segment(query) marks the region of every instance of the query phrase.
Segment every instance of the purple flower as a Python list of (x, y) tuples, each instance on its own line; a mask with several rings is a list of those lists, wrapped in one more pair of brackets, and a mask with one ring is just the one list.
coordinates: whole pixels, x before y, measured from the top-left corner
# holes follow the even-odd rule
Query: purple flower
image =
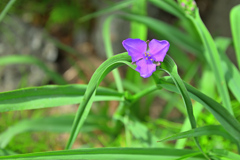
[(146, 78), (152, 75), (153, 72), (156, 71), (156, 66), (160, 65), (160, 62), (162, 62), (168, 50), (170, 45), (168, 41), (164, 40), (160, 41), (155, 39), (152, 39), (149, 43), (149, 41), (146, 42), (142, 40), (138, 39), (133, 39), (129, 38), (125, 40), (122, 43), (124, 47), (132, 58), (132, 62), (137, 64), (136, 72), (137, 70), (143, 78)]

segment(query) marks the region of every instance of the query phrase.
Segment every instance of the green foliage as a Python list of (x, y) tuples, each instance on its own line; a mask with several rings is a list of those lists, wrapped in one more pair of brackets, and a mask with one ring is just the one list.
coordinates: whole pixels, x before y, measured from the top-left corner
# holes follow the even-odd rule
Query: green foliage
[(69, 5), (58, 3), (57, 4), (53, 9), (50, 14), (49, 21), (49, 23), (58, 24), (58, 23), (62, 24), (70, 21), (76, 20), (77, 16), (78, 17), (80, 13), (79, 7), (78, 9), (77, 6), (71, 4)]
[[(199, 15), (198, 10), (193, 1), (188, 1), (182, 6), (183, 1), (179, 1), (180, 5), (172, 0), (125, 0), (118, 2), (103, 1), (111, 4), (104, 9), (85, 14), (92, 10), (82, 3), (72, 0), (70, 1), (58, 1), (26, 2), (23, 8), (27, 9), (33, 7), (31, 14), (46, 15), (45, 25), (79, 25), (90, 23), (87, 21), (103, 15), (110, 14), (105, 20), (102, 30), (103, 40), (107, 59), (96, 70), (87, 84), (69, 84), (61, 75), (33, 56), (15, 55), (0, 57), (0, 66), (28, 64), (35, 65), (42, 69), (48, 78), (60, 85), (45, 85), (37, 87), (28, 87), (0, 93), (0, 159), (194, 159), (198, 160), (205, 159), (239, 159), (240, 143), (240, 114), (239, 110), (240, 104), (240, 74), (238, 69), (226, 55), (227, 48), (233, 44), (239, 64), (239, 20), (239, 6), (234, 7), (230, 14), (233, 39), (222, 37), (214, 39), (205, 26)], [(131, 63), (131, 57), (126, 53), (114, 54), (110, 32), (112, 21), (116, 18), (127, 20), (130, 24), (130, 32), (129, 37), (146, 40), (149, 29), (157, 39), (166, 39), (171, 43), (170, 51), (151, 78), (143, 80), (135, 70), (136, 66)], [(180, 26), (172, 25), (147, 15), (147, 8), (148, 2), (179, 18)], [(69, 57), (84, 58), (74, 49), (48, 36), (52, 42), (62, 50), (69, 53)], [(80, 104), (78, 108), (71, 112), (66, 112), (55, 113), (58, 106)], [(114, 85), (100, 86), (105, 78), (112, 71), (114, 78)], [(15, 1), (10, 0), (0, 15), (0, 22), (5, 17)], [(121, 66), (129, 67), (123, 78), (117, 69)], [(17, 13), (22, 5), (16, 2), (11, 13)], [(85, 67), (93, 67), (86, 59)], [(50, 107), (55, 107), (53, 113), (49, 113)], [(74, 65), (76, 60), (72, 58), (71, 61)], [(192, 9), (194, 6), (194, 13), (189, 13)], [(77, 68), (78, 72), (82, 72), (81, 68)], [(23, 80), (23, 86), (27, 84)], [(67, 106), (69, 110), (72, 106)], [(59, 135), (64, 137), (59, 139)]]

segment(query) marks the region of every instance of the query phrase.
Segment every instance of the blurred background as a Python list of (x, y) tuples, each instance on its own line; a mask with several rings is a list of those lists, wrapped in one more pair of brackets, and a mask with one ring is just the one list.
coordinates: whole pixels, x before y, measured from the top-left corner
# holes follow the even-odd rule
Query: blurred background
[[(0, 57), (12, 55), (30, 55), (41, 61), (50, 69), (60, 74), (69, 83), (87, 84), (96, 68), (106, 59), (102, 30), (104, 22), (109, 15), (115, 14), (122, 11), (116, 11), (91, 18), (85, 21), (81, 21), (80, 18), (100, 10), (104, 9), (122, 1), (118, 0), (30, 0), (17, 0), (1, 22), (0, 27)], [(137, 116), (148, 129), (156, 135), (166, 136), (180, 131), (184, 118), (183, 110), (176, 103), (169, 109), (164, 109), (168, 104), (166, 96), (161, 98), (152, 96), (151, 107), (144, 110), (140, 110)], [(0, 92), (9, 91), (26, 87), (48, 85), (56, 83), (36, 64), (14, 64), (10, 65), (0, 65)], [(55, 150), (63, 150), (69, 135), (68, 133), (36, 132), (24, 132), (14, 137), (7, 146), (7, 149), (21, 153)], [(196, 0), (202, 19), (213, 36), (222, 36), (231, 37), (229, 18), (229, 13), (231, 8), (240, 2), (236, 0)], [(71, 105), (51, 108), (25, 111), (19, 111), (0, 113), (0, 132), (5, 131), (8, 127), (13, 125), (22, 120), (43, 117), (66, 115), (72, 117), (69, 124), (71, 124), (73, 116), (77, 109), (78, 105)], [(123, 129), (117, 134), (103, 132), (96, 129), (90, 129), (80, 135), (73, 148), (84, 147), (126, 146), (123, 139), (125, 139)], [(114, 54), (125, 52), (121, 44), (124, 39), (129, 38), (130, 30), (130, 22), (120, 19), (114, 19), (111, 25), (111, 38)], [(104, 102), (94, 103), (88, 123), (90, 127), (96, 123), (95, 117), (104, 115), (107, 120), (99, 121), (99, 125), (106, 125), (108, 121), (112, 116), (118, 105), (118, 102)], [(177, 18), (162, 10), (150, 3), (147, 4), (147, 15), (165, 22), (174, 26), (179, 26)], [(211, 145), (221, 145), (228, 146), (231, 142), (224, 140), (217, 136), (210, 139), (207, 137), (201, 139), (201, 143), (215, 142)], [(198, 124), (214, 124), (217, 122), (210, 113), (204, 113), (206, 114), (198, 119)], [(101, 86), (114, 88), (114, 80), (111, 72), (103, 81)], [(132, 142), (132, 146), (146, 145), (135, 135), (136, 142)], [(182, 75), (187, 72), (188, 67), (182, 66), (179, 62), (179, 70)], [(2, 11), (9, 1), (7, 0), (0, 0), (0, 11)], [(121, 67), (119, 71), (123, 80), (126, 75), (126, 67)], [(189, 63), (197, 58), (190, 53), (186, 53)], [(156, 38), (154, 32), (148, 30), (148, 40)], [(231, 60), (235, 62), (232, 49), (229, 48), (228, 54)], [(193, 142), (189, 141), (186, 146), (190, 148), (194, 146)], [(196, 82), (190, 78), (191, 85), (196, 85)], [(170, 95), (175, 96), (182, 103), (180, 97), (172, 93)], [(124, 11), (130, 10), (132, 6), (127, 6)], [(201, 72), (201, 68), (197, 68), (196, 72)], [(168, 142), (170, 147), (172, 142)]]

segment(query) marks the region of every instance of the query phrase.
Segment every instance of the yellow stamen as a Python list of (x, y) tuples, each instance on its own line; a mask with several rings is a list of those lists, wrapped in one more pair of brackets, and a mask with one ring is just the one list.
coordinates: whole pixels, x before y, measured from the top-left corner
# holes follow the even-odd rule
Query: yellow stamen
[(153, 61), (153, 59), (150, 60)]
[(147, 55), (150, 57), (152, 55)]
[(148, 59), (147, 57), (146, 60)]

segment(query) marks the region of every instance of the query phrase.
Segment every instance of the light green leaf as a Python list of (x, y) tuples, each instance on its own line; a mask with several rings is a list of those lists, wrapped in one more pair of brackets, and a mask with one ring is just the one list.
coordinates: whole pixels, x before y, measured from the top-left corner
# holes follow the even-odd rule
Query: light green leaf
[(236, 160), (240, 159), (240, 155), (226, 150), (220, 149), (215, 149), (211, 151), (210, 154), (214, 156), (218, 157), (225, 160)]
[(224, 78), (224, 74), (221, 65), (220, 55), (219, 54), (216, 46), (212, 37), (206, 27), (202, 21), (200, 17), (199, 12), (196, 12), (196, 19), (193, 19), (195, 18), (189, 16), (189, 19), (192, 20), (195, 25), (195, 26), (199, 33), (199, 35), (201, 38), (202, 42), (204, 46), (205, 51), (203, 52), (205, 57), (215, 76), (216, 81), (216, 85), (221, 98), (223, 103), (223, 106), (227, 108), (228, 111), (232, 114), (233, 114), (232, 107), (231, 108), (230, 98), (227, 87), (226, 82)]
[(4, 149), (0, 149), (0, 158), (2, 156), (15, 155), (16, 153), (12, 151)]
[(5, 16), (9, 10), (15, 2), (17, 0), (9, 0), (8, 4), (7, 4), (1, 12), (0, 15), (0, 23), (2, 20)]
[(216, 40), (215, 38), (215, 42), (218, 48), (221, 58), (221, 62), (225, 78), (227, 82), (229, 88), (238, 101), (239, 103), (240, 101), (240, 73), (236, 67), (230, 60), (226, 54), (226, 51), (228, 47), (232, 42), (231, 39), (227, 38), (219, 37)]
[[(53, 85), (38, 87), (27, 88), (15, 90), (14, 91), (4, 92), (0, 93), (0, 112), (12, 111), (19, 110), (25, 110), (41, 108), (53, 107), (80, 103), (86, 90), (87, 86), (88, 85), (82, 85), (75, 84), (71, 85), (63, 85), (59, 86), (57, 85)], [(111, 89), (104, 88), (100, 87), (97, 91), (96, 96), (93, 101), (106, 101), (115, 100), (120, 101), (122, 100), (123, 94), (120, 93)]]
[[(131, 26), (130, 33), (130, 38), (134, 38), (132, 39), (138, 38), (145, 41), (147, 40), (147, 27), (143, 24), (133, 21), (131, 21), (131, 23), (130, 28)], [(134, 1), (132, 7), (132, 13), (138, 15), (146, 16), (147, 14), (147, 7), (146, 2), (148, 1), (144, 0), (136, 0), (138, 1)]]
[[(112, 16), (110, 16), (105, 20), (102, 33), (103, 33), (103, 41), (105, 46), (106, 54), (107, 58), (109, 58), (113, 56), (114, 55), (113, 52), (111, 40), (110, 34), (111, 28), (110, 30), (110, 25), (112, 21), (116, 16), (114, 15)], [(117, 88), (119, 92), (123, 92), (124, 91), (121, 78), (118, 69), (114, 69), (116, 70), (113, 70), (113, 74), (116, 84)]]
[(232, 141), (232, 142), (236, 142), (236, 140), (228, 133), (224, 130), (222, 126), (218, 125), (209, 125), (211, 126), (207, 126), (199, 127), (195, 129), (190, 130), (178, 133), (163, 139), (159, 141), (167, 141), (179, 139), (184, 138), (197, 137), (205, 135), (211, 136), (212, 135), (219, 135), (223, 137)]
[[(135, 21), (131, 21), (130, 24), (130, 33), (129, 37), (135, 39), (137, 38), (146, 41), (147, 39), (147, 33), (148, 29), (147, 26), (141, 23)], [(137, 0), (132, 4), (131, 13), (138, 15), (146, 16), (147, 14), (147, 0)], [(136, 85), (137, 86), (141, 85), (143, 80), (142, 77), (140, 77), (138, 72), (136, 72), (133, 70), (129, 68), (127, 71), (126, 75), (126, 79), (130, 81)]]
[(235, 6), (232, 10), (231, 9), (230, 16), (231, 28), (233, 40), (235, 50), (238, 64), (239, 70), (240, 68), (240, 46), (239, 48), (240, 44), (240, 28), (239, 30), (240, 26), (240, 5)]

